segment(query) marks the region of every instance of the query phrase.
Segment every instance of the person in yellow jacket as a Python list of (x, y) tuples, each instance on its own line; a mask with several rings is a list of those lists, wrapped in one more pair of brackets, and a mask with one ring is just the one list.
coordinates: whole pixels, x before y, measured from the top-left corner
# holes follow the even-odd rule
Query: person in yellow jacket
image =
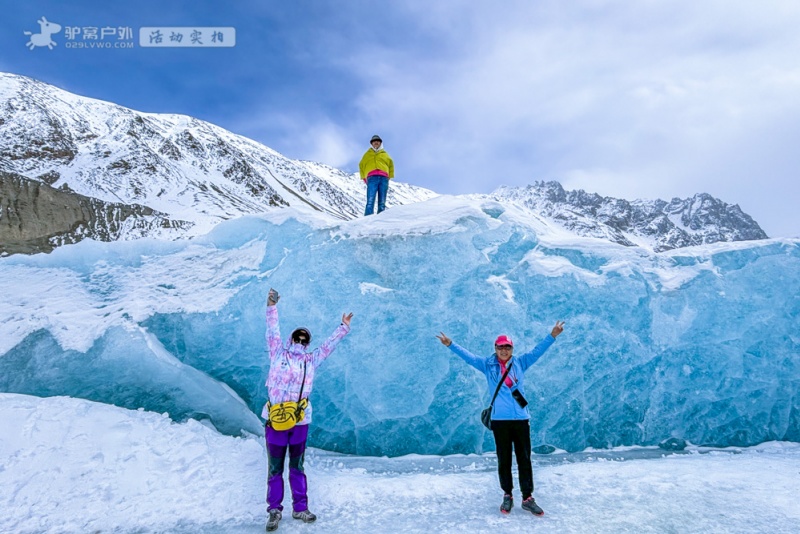
[(382, 147), (382, 140), (378, 135), (374, 135), (369, 142), (371, 146), (362, 157), (359, 166), (361, 179), (367, 183), (367, 202), (364, 216), (373, 215), (376, 196), (378, 201), (377, 213), (380, 213), (385, 210), (385, 205), (389, 187), (389, 180), (394, 177), (394, 166), (392, 158)]

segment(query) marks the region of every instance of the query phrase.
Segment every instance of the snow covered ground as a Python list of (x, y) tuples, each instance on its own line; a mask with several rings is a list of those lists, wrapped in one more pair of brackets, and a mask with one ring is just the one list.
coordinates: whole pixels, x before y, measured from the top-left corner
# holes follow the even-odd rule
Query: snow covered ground
[[(770, 532), (797, 532), (800, 521), (800, 444), (768, 443), (752, 448), (664, 455), (660, 450), (638, 449), (535, 456), (536, 497), (547, 513), (540, 519), (520, 510), (518, 493), (512, 514), (506, 518), (497, 512), (501, 496), (497, 486), (493, 456), (411, 456), (393, 459), (344, 456), (311, 449), (306, 458), (311, 507), (320, 517), (315, 525), (301, 524), (286, 514), (278, 532), (313, 533), (404, 532), (636, 532)], [(43, 398), (0, 393), (0, 533), (79, 532), (214, 532), (264, 532), (265, 456), (261, 438), (231, 438), (192, 420), (178, 425), (163, 415), (64, 397)]]

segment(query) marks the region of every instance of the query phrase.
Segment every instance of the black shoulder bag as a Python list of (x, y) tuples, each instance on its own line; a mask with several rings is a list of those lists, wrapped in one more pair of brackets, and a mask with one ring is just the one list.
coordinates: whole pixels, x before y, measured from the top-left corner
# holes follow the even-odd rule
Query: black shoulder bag
[(489, 407), (481, 411), (481, 420), (483, 424), (487, 429), (492, 430), (492, 415), (493, 405), (501, 387), (509, 372), (513, 363), (514, 362), (509, 362), (505, 372), (501, 378), (497, 386), (491, 401)]

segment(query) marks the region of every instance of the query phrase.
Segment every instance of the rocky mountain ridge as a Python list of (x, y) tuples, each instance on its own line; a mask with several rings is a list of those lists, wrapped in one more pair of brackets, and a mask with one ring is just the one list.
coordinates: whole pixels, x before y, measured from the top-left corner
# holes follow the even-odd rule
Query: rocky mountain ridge
[[(106, 102), (75, 95), (28, 77), (0, 73), (0, 166), (4, 195), (0, 241), (17, 248), (34, 250), (43, 239), (51, 244), (40, 251), (87, 237), (102, 240), (139, 238), (145, 227), (158, 228), (157, 237), (176, 237), (180, 232), (164, 232), (162, 228), (180, 231), (187, 237), (208, 232), (219, 221), (278, 208), (303, 205), (342, 219), (354, 218), (362, 214), (366, 187), (356, 176), (322, 164), (292, 160), (263, 145), (206, 122), (188, 116), (142, 113)], [(64, 194), (76, 194), (72, 206), (84, 205), (84, 199), (94, 199), (104, 206), (131, 206), (124, 219), (129, 222), (119, 228), (101, 228), (81, 216), (69, 221), (59, 218), (58, 228), (81, 226), (82, 232), (65, 234), (39, 234), (36, 229), (55, 228), (39, 218), (42, 213), (53, 217), (54, 211), (41, 203), (65, 199)], [(386, 206), (421, 201), (437, 195), (431, 191), (400, 182), (393, 183)], [(56, 190), (62, 193), (25, 197), (23, 203), (4, 196), (21, 187), (20, 179), (40, 183), (40, 190)], [(14, 203), (15, 212), (7, 212)]]
[(167, 215), (142, 205), (106, 202), (61, 189), (56, 189), (45, 183), (20, 176), (0, 171), (0, 242), (0, 256), (19, 253), (28, 254), (51, 251), (58, 246), (76, 243), (87, 237), (102, 241), (112, 241), (142, 237), (176, 238), (184, 235), (193, 226), (191, 222), (172, 220)]
[[(108, 241), (149, 236), (170, 239), (204, 234), (222, 220), (301, 204), (341, 219), (351, 219), (362, 215), (366, 187), (357, 176), (322, 164), (289, 159), (266, 146), (189, 116), (143, 113), (111, 103), (75, 95), (39, 81), (0, 72), (0, 254), (44, 252), (86, 238)], [(643, 246), (656, 252), (704, 243), (767, 238), (757, 223), (740, 209), (704, 193), (685, 200), (628, 201), (580, 191), (566, 191), (556, 182), (537, 182), (526, 187), (501, 187), (489, 195), (468, 195), (520, 204), (538, 216), (582, 236), (602, 238), (627, 246)], [(387, 202), (387, 207), (426, 200), (437, 195), (433, 191), (394, 181)]]
[(510, 201), (515, 202), (571, 231), (583, 236), (602, 238), (626, 246), (644, 246), (658, 252), (690, 246), (726, 241), (738, 241), (764, 239), (768, 237), (758, 224), (737, 205), (728, 204), (706, 193), (700, 193), (686, 199), (674, 198), (668, 202), (661, 200), (637, 200), (631, 201), (598, 195), (581, 190), (567, 191), (557, 182), (540, 182), (524, 187), (501, 187), (488, 196), (499, 201)]

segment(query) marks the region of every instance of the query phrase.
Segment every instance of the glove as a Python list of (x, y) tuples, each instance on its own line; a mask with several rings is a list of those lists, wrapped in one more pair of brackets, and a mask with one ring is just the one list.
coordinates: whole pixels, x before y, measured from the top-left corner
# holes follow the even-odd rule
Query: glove
[(277, 291), (271, 288), (270, 288), (267, 301), (268, 306), (275, 306), (280, 298), (280, 296)]

